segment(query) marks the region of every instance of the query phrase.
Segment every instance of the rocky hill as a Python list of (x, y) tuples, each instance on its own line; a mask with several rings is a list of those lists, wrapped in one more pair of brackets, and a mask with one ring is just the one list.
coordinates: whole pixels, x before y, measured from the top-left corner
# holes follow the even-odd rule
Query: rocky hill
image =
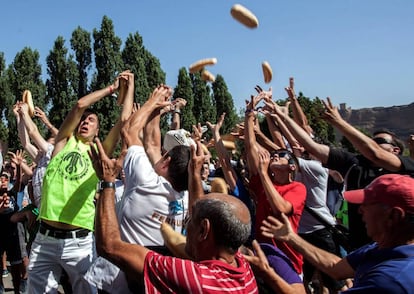
[(358, 109), (354, 110), (349, 107), (344, 103), (342, 103), (339, 110), (343, 118), (351, 124), (367, 131), (371, 134), (374, 130), (385, 128), (395, 133), (399, 138), (405, 142), (410, 134), (414, 134), (414, 103), (407, 105), (387, 107), (379, 107)]

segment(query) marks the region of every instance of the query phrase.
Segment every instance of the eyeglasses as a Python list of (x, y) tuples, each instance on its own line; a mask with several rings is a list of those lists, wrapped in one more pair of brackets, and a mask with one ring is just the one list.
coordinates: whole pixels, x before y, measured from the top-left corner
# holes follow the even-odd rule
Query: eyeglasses
[(394, 142), (384, 138), (380, 137), (376, 137), (372, 139), (374, 140), (372, 141), (375, 141), (378, 145), (385, 144), (389, 144), (395, 147), (396, 147), (395, 143)]
[(279, 158), (283, 158), (288, 157), (289, 160), (291, 156), (290, 156), (289, 152), (285, 151), (274, 151), (270, 153), (270, 158), (273, 159), (277, 156)]

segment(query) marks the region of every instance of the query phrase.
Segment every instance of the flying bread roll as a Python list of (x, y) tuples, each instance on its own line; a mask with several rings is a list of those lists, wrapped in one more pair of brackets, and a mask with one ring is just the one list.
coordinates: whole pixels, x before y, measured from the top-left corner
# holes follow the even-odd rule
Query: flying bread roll
[(249, 10), (245, 7), (239, 4), (235, 4), (231, 9), (231, 13), (232, 17), (249, 28), (257, 28), (259, 24), (259, 22), (256, 16)]
[(204, 69), (201, 74), (201, 76), (202, 80), (206, 81), (213, 82), (215, 81), (215, 77), (212, 73), (205, 69)]
[(266, 83), (270, 83), (272, 79), (273, 74), (272, 69), (270, 65), (267, 61), (264, 61), (262, 64), (262, 69), (264, 78), (264, 82)]
[(22, 97), (22, 101), (28, 105), (28, 112), (31, 117), (33, 117), (35, 112), (34, 105), (31, 92), (29, 90), (25, 90), (23, 93)]
[(211, 65), (213, 65), (217, 63), (217, 59), (215, 58), (205, 58), (207, 59), (202, 59), (194, 63), (189, 66), (189, 72), (194, 74), (195, 73), (201, 70), (206, 66)]

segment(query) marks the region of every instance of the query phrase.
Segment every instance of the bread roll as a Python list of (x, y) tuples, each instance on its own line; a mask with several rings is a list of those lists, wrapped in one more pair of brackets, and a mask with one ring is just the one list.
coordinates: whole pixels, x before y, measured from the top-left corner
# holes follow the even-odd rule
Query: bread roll
[(217, 59), (215, 58), (205, 58), (207, 59), (202, 59), (194, 63), (189, 66), (189, 72), (191, 73), (195, 73), (201, 70), (206, 66), (209, 65), (213, 65), (217, 63)]
[(210, 82), (214, 82), (215, 81), (215, 77), (212, 73), (205, 69), (204, 69), (201, 74), (201, 76), (202, 80)]
[(256, 16), (249, 10), (245, 7), (239, 4), (235, 4), (231, 9), (231, 13), (232, 17), (249, 28), (257, 28), (259, 24), (259, 22)]
[(273, 73), (272, 74), (272, 69), (270, 65), (267, 61), (264, 61), (262, 64), (262, 69), (264, 78), (264, 82), (266, 83), (270, 83), (272, 79)]
[(28, 112), (31, 117), (33, 117), (35, 112), (34, 105), (31, 92), (28, 90), (26, 90), (23, 92), (22, 101), (28, 105)]

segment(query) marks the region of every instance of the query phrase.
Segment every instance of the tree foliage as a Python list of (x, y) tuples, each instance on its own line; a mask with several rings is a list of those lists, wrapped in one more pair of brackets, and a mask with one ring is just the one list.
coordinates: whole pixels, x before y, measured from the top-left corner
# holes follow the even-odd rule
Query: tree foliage
[[(92, 86), (92, 91), (104, 88), (108, 85), (112, 83), (117, 74), (123, 69), (123, 65), (121, 57), (120, 47), (122, 42), (120, 38), (115, 35), (113, 23), (107, 16), (104, 16), (101, 25), (100, 30), (94, 29), (93, 33), (94, 43), (93, 48), (94, 48), (96, 72), (95, 79)], [(116, 99), (110, 95), (97, 103), (93, 106), (99, 117), (101, 130), (99, 135), (104, 138), (118, 117), (120, 112), (116, 104)]]
[(61, 124), (69, 111), (77, 100), (77, 95), (76, 90), (78, 90), (78, 73), (76, 64), (68, 54), (68, 50), (65, 46), (65, 41), (63, 37), (59, 36), (56, 40), (53, 48), (46, 59), (47, 67), (47, 72), (49, 77), (46, 81), (48, 102), (52, 105), (49, 116), (51, 123), (58, 128)]
[(233, 100), (231, 95), (228, 90), (227, 86), (224, 79), (221, 75), (217, 75), (215, 82), (214, 81), (212, 85), (213, 93), (213, 98), (215, 103), (216, 109), (216, 117), (213, 123), (215, 123), (220, 115), (225, 111), (226, 115), (221, 131), (224, 134), (228, 134), (233, 129), (236, 124), (238, 120), (237, 114), (235, 110)]
[(181, 128), (185, 129), (191, 132), (192, 128), (197, 122), (195, 115), (193, 111), (194, 107), (194, 95), (192, 89), (192, 83), (190, 78), (185, 67), (181, 67), (179, 71), (178, 76), (178, 80), (177, 85), (174, 90), (173, 99), (182, 98), (187, 101), (187, 105), (180, 111), (182, 112), (181, 119)]

